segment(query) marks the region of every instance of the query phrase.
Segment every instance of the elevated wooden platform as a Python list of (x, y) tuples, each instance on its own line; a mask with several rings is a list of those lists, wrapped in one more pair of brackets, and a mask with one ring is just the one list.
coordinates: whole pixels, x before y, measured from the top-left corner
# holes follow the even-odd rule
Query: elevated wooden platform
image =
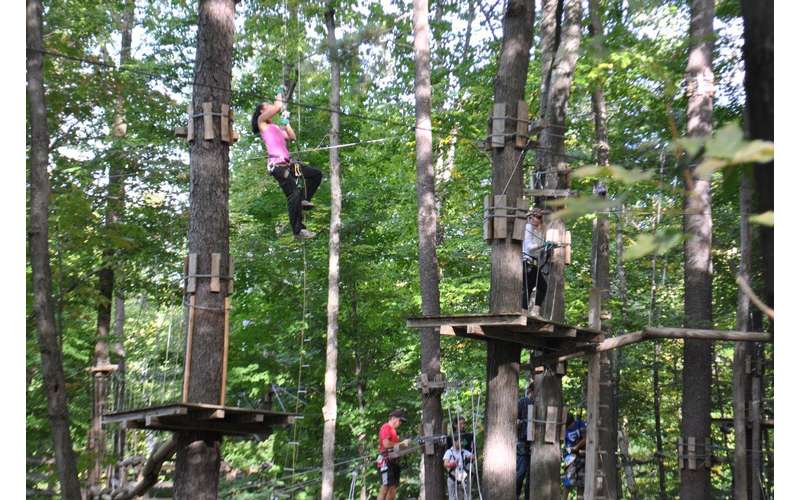
[(533, 348), (549, 350), (559, 350), (567, 348), (578, 348), (596, 344), (602, 340), (603, 332), (589, 327), (574, 326), (552, 321), (536, 316), (514, 313), (502, 314), (479, 314), (411, 317), (406, 321), (409, 328), (438, 328), (441, 335), (456, 336), (480, 340), (494, 339), (516, 343)]
[(119, 423), (130, 429), (145, 429), (167, 431), (192, 431), (215, 432), (225, 435), (247, 437), (255, 436), (262, 440), (268, 436), (273, 428), (292, 424), (295, 418), (294, 414), (262, 410), (193, 403), (176, 403), (167, 405), (136, 409), (104, 415), (102, 419), (103, 424)]

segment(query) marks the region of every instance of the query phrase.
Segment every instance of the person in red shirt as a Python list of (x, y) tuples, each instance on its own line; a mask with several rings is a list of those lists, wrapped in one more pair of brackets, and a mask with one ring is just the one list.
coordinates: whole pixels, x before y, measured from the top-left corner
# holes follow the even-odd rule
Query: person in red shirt
[(396, 460), (389, 460), (387, 456), (390, 449), (396, 445), (401, 443), (396, 431), (400, 424), (406, 422), (404, 411), (397, 409), (390, 413), (388, 422), (383, 424), (379, 432), (379, 451), (383, 458), (380, 469), (381, 481), (381, 486), (377, 500), (395, 500), (398, 485), (400, 477), (400, 463)]

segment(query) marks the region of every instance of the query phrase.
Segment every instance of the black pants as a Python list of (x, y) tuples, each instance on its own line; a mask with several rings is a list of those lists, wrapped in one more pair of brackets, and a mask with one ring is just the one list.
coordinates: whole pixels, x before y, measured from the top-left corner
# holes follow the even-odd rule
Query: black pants
[(547, 278), (541, 272), (538, 265), (532, 262), (531, 263), (523, 261), (523, 281), (522, 304), (522, 309), (528, 309), (529, 298), (535, 287), (536, 288), (535, 305), (541, 306), (545, 298), (547, 290)]
[(289, 219), (294, 234), (297, 235), (305, 226), (302, 221), (302, 200), (310, 201), (322, 181), (322, 174), (320, 170), (310, 166), (297, 162), (293, 162), (299, 165), (302, 176), (304, 179), (304, 190), (298, 188), (296, 180), (295, 169), (293, 165), (275, 165), (272, 170), (271, 175), (276, 179), (287, 199), (287, 204)]

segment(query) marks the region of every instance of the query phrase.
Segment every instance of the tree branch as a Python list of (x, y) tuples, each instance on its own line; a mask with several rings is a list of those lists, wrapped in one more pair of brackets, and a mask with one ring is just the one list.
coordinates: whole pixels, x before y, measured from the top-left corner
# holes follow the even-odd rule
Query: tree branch
[(746, 282), (741, 276), (737, 276), (736, 282), (751, 301), (755, 305), (765, 314), (772, 320), (774, 320), (774, 310), (768, 306), (758, 298), (753, 291)]
[(110, 495), (110, 500), (130, 500), (137, 496), (141, 496), (157, 483), (159, 474), (164, 462), (173, 456), (177, 448), (178, 439), (175, 433), (170, 439), (162, 443), (156, 447), (147, 460), (139, 474), (137, 482), (116, 490)]

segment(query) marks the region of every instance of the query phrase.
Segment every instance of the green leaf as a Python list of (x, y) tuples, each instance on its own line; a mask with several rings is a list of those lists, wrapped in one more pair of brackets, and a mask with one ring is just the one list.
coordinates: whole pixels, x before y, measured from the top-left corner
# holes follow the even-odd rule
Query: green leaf
[(736, 153), (741, 149), (744, 140), (744, 136), (743, 132), (737, 124), (733, 123), (729, 123), (713, 134), (711, 138), (706, 141), (706, 156), (710, 156), (718, 158), (733, 159)]
[(552, 217), (564, 220), (569, 220), (577, 218), (590, 213), (605, 211), (621, 206), (621, 200), (615, 199), (600, 198), (593, 196), (580, 196), (578, 197), (570, 198), (563, 200), (552, 200), (545, 203), (545, 205), (552, 206), (562, 206), (564, 207), (554, 213)]
[(588, 165), (574, 169), (572, 175), (579, 178), (590, 177), (604, 177), (613, 179), (627, 184), (631, 184), (652, 179), (652, 173), (633, 168), (629, 169), (620, 166), (612, 165), (605, 166), (595, 165)]
[(774, 156), (774, 145), (772, 142), (757, 140), (748, 142), (738, 150), (734, 155), (731, 162), (737, 164), (746, 163), (764, 163), (772, 160)]
[(662, 255), (674, 247), (682, 242), (684, 237), (682, 233), (671, 231), (659, 231), (655, 233), (642, 233), (637, 236), (632, 246), (628, 247), (623, 254), (623, 260), (627, 261), (637, 259), (655, 253), (658, 255)]
[(756, 224), (774, 227), (774, 211), (768, 211), (761, 214), (753, 215), (749, 217), (750, 222)]

